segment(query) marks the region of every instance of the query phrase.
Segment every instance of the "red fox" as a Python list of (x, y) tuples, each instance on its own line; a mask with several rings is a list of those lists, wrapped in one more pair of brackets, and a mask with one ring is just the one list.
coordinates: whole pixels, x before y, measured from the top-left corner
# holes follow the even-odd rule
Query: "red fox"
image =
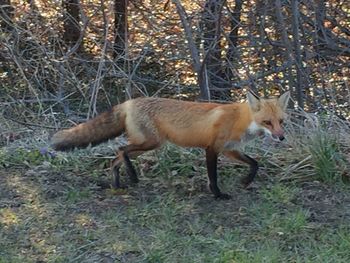
[(246, 187), (252, 182), (258, 171), (258, 164), (256, 160), (238, 151), (236, 146), (245, 138), (265, 133), (279, 140), (284, 140), (284, 132), (282, 128), (282, 123), (286, 116), (285, 112), (291, 94), (287, 92), (277, 98), (260, 98), (248, 92), (246, 103), (221, 104), (215, 103), (188, 102), (171, 99), (157, 98), (139, 98), (130, 100), (115, 106), (110, 111), (105, 112), (86, 122), (66, 130), (58, 131), (52, 138), (52, 147), (56, 150), (67, 150), (77, 147), (85, 147), (90, 144), (94, 145), (118, 136), (125, 132), (128, 138), (128, 145), (119, 148), (111, 165), (113, 177), (113, 187), (120, 188), (120, 180), (119, 169), (122, 163), (125, 163), (126, 171), (132, 183), (138, 183), (138, 178), (129, 158), (134, 158), (146, 151), (152, 150), (161, 146), (164, 142), (169, 141), (174, 144), (185, 147), (199, 147), (205, 149), (209, 188), (216, 198), (229, 199), (229, 195), (221, 192), (217, 184), (217, 160), (220, 153), (232, 159), (247, 163), (250, 167), (249, 175), (243, 178), (242, 182)]

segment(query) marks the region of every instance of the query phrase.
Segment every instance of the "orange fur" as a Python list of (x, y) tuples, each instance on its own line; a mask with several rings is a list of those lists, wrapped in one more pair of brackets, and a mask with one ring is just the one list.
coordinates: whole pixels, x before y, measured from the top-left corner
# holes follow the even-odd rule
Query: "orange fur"
[(67, 130), (60, 131), (53, 136), (52, 141), (53, 149), (64, 150), (76, 147), (84, 147), (90, 143), (95, 144), (116, 137), (125, 132), (130, 143), (119, 151), (117, 159), (114, 163), (114, 169), (117, 170), (122, 162), (128, 162), (128, 155), (137, 155), (145, 151), (154, 149), (168, 141), (180, 146), (189, 147), (199, 147), (208, 150), (207, 155), (212, 155), (208, 162), (213, 162), (217, 154), (223, 152), (228, 156), (251, 164), (248, 159), (234, 149), (227, 149), (227, 145), (238, 143), (249, 133), (254, 135), (263, 131), (275, 137), (284, 138), (281, 123), (285, 116), (285, 110), (290, 94), (286, 93), (279, 98), (261, 99), (249, 94), (247, 103), (240, 103), (224, 104), (189, 102), (170, 99), (156, 98), (140, 98), (127, 101), (114, 107), (111, 111), (104, 113), (89, 121)]

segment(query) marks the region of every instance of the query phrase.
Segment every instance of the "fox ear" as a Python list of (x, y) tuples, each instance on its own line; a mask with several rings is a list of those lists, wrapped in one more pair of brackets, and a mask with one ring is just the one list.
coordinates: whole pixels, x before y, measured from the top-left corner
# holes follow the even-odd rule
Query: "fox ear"
[(287, 108), (290, 97), (290, 91), (288, 91), (286, 92), (279, 97), (278, 101), (280, 105), (283, 109), (283, 110), (287, 110), (285, 109)]
[(260, 98), (251, 92), (250, 91), (247, 93), (247, 97), (248, 103), (251, 109), (255, 111), (258, 111), (260, 107)]

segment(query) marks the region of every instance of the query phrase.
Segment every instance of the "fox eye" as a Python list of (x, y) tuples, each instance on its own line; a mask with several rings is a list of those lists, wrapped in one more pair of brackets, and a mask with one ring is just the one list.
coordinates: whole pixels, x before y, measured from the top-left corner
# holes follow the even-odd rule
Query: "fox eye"
[(279, 122), (281, 125), (283, 124), (284, 120), (282, 119), (280, 119)]
[(272, 126), (272, 122), (269, 120), (265, 120), (264, 119), (263, 124), (267, 126)]

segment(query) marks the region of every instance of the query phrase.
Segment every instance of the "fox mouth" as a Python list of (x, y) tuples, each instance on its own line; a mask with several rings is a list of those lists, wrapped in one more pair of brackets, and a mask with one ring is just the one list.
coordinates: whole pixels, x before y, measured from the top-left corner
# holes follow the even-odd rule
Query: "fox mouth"
[(265, 129), (263, 129), (257, 132), (257, 135), (260, 137), (268, 137), (270, 138), (274, 141), (279, 142), (283, 141), (285, 138), (283, 134), (279, 135), (278, 134), (274, 134), (270, 131)]
[(280, 142), (284, 140), (285, 139), (284, 135), (276, 135), (272, 134), (271, 137), (274, 141), (276, 141)]
[(256, 135), (264, 135), (271, 138), (275, 141), (281, 142), (282, 141), (285, 139), (283, 132), (283, 131), (276, 132), (272, 132), (272, 131), (264, 127), (256, 133), (258, 134)]
[(257, 132), (257, 136), (262, 137), (263, 136), (267, 134), (263, 131), (265, 130), (260, 130)]

